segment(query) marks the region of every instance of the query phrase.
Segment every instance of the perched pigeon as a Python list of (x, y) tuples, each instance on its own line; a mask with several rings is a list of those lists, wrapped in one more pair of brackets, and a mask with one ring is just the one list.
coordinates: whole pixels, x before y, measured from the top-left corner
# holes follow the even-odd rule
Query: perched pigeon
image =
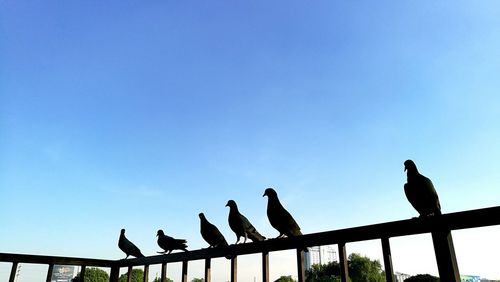
[(200, 232), (205, 241), (211, 245), (208, 247), (221, 247), (228, 246), (228, 244), (224, 237), (215, 225), (214, 225), (209, 222), (208, 221), (203, 213), (199, 213), (200, 223)]
[(118, 243), (119, 248), (123, 251), (126, 255), (125, 259), (127, 259), (130, 255), (138, 258), (140, 257), (144, 257), (139, 248), (136, 246), (130, 241), (125, 237), (125, 229), (121, 229), (121, 231)]
[(236, 233), (237, 240), (235, 244), (239, 243), (240, 237), (245, 237), (243, 244), (246, 242), (247, 238), (253, 241), (262, 241), (266, 239), (265, 237), (261, 235), (249, 221), (248, 219), (239, 212), (236, 204), (234, 200), (229, 200), (226, 205), (230, 208), (228, 219), (229, 225), (231, 229)]
[(157, 235), (158, 239), (157, 242), (160, 247), (166, 251), (162, 252), (158, 252), (158, 253), (169, 254), (174, 250), (182, 250), (187, 251), (187, 244), (186, 246), (187, 241), (183, 239), (176, 239), (172, 237), (165, 235), (165, 233), (161, 229), (157, 231)]
[(407, 171), (407, 182), (404, 186), (405, 193), (407, 198), (412, 205), (419, 213), (421, 218), (424, 216), (441, 215), (441, 207), (437, 193), (430, 179), (420, 174), (415, 164), (411, 159), (404, 162), (405, 171)]
[(263, 196), (268, 196), (267, 214), (271, 225), (280, 232), (279, 236), (276, 238), (280, 238), (286, 235), (287, 237), (296, 236), (302, 235), (300, 228), (296, 222), (287, 210), (283, 207), (278, 198), (277, 194), (275, 190), (271, 188), (267, 188)]

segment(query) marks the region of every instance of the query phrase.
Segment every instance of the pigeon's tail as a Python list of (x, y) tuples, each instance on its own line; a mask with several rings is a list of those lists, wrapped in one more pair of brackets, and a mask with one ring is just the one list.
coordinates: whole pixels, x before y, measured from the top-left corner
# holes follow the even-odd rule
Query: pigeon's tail
[(267, 238), (263, 236), (256, 230), (252, 230), (249, 232), (247, 232), (247, 237), (253, 241), (254, 242), (259, 241), (263, 241)]

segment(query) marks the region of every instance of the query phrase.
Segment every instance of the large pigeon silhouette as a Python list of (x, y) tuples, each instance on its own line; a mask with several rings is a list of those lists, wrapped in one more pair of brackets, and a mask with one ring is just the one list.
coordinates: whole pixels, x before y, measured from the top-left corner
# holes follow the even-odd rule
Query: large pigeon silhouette
[(229, 200), (226, 205), (230, 208), (228, 219), (229, 225), (230, 227), (236, 235), (237, 239), (235, 244), (239, 243), (240, 237), (244, 237), (244, 243), (246, 242), (247, 238), (253, 241), (261, 241), (265, 240), (265, 237), (261, 235), (249, 221), (246, 217), (242, 215), (239, 211), (235, 201), (233, 200)]
[(119, 248), (126, 254), (125, 260), (126, 259), (130, 256), (134, 256), (138, 258), (140, 257), (144, 257), (139, 248), (126, 238), (125, 233), (125, 229), (121, 229), (121, 231), (118, 243)]
[(406, 160), (404, 163), (405, 170), (407, 173), (407, 182), (404, 186), (404, 189), (407, 199), (418, 212), (421, 217), (437, 215), (441, 215), (441, 205), (437, 193), (431, 180), (420, 173), (419, 172), (415, 164), (412, 160)]
[(222, 234), (216, 226), (212, 224), (208, 221), (203, 213), (199, 213), (200, 223), (200, 232), (205, 241), (211, 246), (208, 247), (221, 247), (228, 246), (228, 244), (226, 240)]
[(160, 247), (166, 251), (162, 252), (158, 252), (158, 253), (169, 254), (174, 250), (180, 250), (187, 251), (187, 241), (183, 239), (176, 239), (172, 237), (165, 235), (164, 231), (160, 229), (160, 230), (157, 231), (157, 238), (158, 236), (157, 242)]
[(285, 236), (289, 237), (302, 235), (300, 228), (297, 223), (291, 215), (283, 206), (280, 202), (277, 195), (276, 191), (272, 188), (267, 188), (265, 191), (263, 196), (268, 196), (267, 214), (270, 224), (281, 234), (276, 238), (280, 238)]

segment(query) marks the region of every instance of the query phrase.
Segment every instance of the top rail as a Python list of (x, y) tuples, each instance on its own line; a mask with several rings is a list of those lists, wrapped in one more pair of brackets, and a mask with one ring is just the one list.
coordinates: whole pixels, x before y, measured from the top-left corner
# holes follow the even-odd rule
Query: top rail
[(428, 233), (438, 230), (455, 230), (500, 225), (500, 206), (445, 214), (440, 216), (423, 218), (416, 218), (344, 229), (307, 234), (297, 237), (274, 239), (269, 239), (264, 241), (233, 245), (223, 248), (203, 249), (166, 255), (160, 255), (117, 261), (121, 267), (126, 266), (148, 265), (169, 262), (179, 262), (187, 260), (200, 260), (209, 258), (226, 257), (228, 258), (240, 255), (277, 251), (309, 247), (313, 246), (355, 242), (375, 239), (396, 237)]
[(159, 255), (123, 260), (111, 260), (31, 255), (0, 253), (0, 262), (36, 263), (45, 264), (77, 265), (111, 267), (125, 267), (207, 259), (223, 257), (230, 258), (240, 255), (252, 254), (293, 249), (301, 249), (313, 246), (336, 244), (343, 244), (352, 242), (420, 234), (443, 230), (455, 230), (500, 225), (500, 206), (452, 213), (433, 217), (417, 218), (343, 229), (307, 234), (296, 237), (266, 240), (261, 242), (256, 242), (234, 245), (223, 248), (202, 249), (185, 252), (174, 253), (167, 255)]

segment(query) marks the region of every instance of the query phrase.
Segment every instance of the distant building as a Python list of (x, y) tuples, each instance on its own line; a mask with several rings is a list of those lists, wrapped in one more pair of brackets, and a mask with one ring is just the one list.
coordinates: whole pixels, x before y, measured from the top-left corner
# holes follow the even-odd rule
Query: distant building
[(305, 253), (305, 269), (307, 270), (311, 269), (312, 265), (317, 264), (326, 264), (332, 262), (338, 261), (337, 253), (335, 248), (331, 245), (327, 245), (325, 246), (320, 246), (312, 247), (308, 248), (309, 251)]
[(394, 272), (395, 281), (400, 282), (404, 282), (404, 280), (409, 278), (412, 276), (410, 275), (398, 272)]
[(466, 275), (460, 275), (460, 281), (463, 282), (480, 282), (481, 280), (480, 276)]
[(74, 266), (54, 265), (51, 280), (49, 281), (54, 282), (71, 282), (74, 277), (75, 277), (76, 273), (76, 267)]

